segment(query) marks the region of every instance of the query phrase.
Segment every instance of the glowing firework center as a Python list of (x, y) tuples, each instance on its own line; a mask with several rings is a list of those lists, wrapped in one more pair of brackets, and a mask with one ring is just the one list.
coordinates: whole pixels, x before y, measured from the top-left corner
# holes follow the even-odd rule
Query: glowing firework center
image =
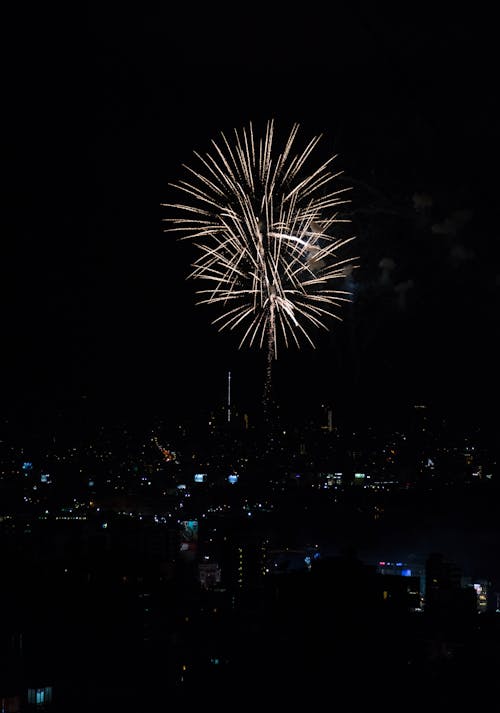
[(198, 170), (185, 166), (190, 176), (174, 186), (190, 197), (190, 204), (165, 204), (183, 213), (180, 217), (165, 219), (171, 224), (168, 230), (180, 232), (182, 238), (193, 240), (200, 253), (189, 277), (204, 281), (207, 287), (198, 291), (200, 302), (218, 306), (222, 312), (213, 322), (219, 329), (242, 330), (240, 345), (267, 347), (270, 359), (277, 357), (278, 337), (282, 338), (286, 347), (292, 342), (299, 346), (302, 337), (314, 346), (310, 333), (312, 328), (328, 328), (326, 322), (329, 317), (340, 319), (338, 312), (343, 302), (349, 301), (350, 291), (335, 288), (336, 284), (342, 287), (353, 266), (354, 257), (341, 258), (341, 252), (354, 238), (332, 236), (333, 227), (350, 221), (339, 216), (339, 206), (349, 202), (342, 197), (348, 187), (331, 191), (331, 182), (341, 174), (329, 171), (334, 155), (314, 169), (308, 169), (310, 158), (321, 137), (314, 137), (301, 151), (293, 152), (300, 126), (294, 125), (280, 153), (274, 150), (274, 121), (269, 121), (263, 138), (256, 138), (251, 124), (240, 131), (235, 130), (232, 144), (222, 133), (220, 143), (212, 142), (214, 152), (203, 155), (194, 153), (201, 165)]

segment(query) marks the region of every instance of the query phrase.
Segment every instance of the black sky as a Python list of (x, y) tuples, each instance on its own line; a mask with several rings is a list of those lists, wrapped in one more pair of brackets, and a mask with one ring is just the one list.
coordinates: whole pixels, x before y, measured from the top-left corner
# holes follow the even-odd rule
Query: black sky
[[(129, 10), (90, 8), (83, 43), (77, 30), (86, 23), (17, 17), (11, 21), (11, 50), (6, 92), (9, 129), (2, 140), (7, 164), (7, 218), (2, 265), (4, 332), (2, 391), (5, 416), (27, 412), (40, 421), (64, 409), (137, 418), (178, 408), (204, 406), (222, 398), (226, 371), (232, 369), (236, 397), (249, 401), (261, 392), (264, 364), (260, 352), (237, 353), (237, 340), (217, 333), (209, 323), (214, 314), (194, 305), (194, 284), (184, 281), (189, 268), (189, 248), (162, 232), (160, 203), (172, 199), (168, 183), (179, 178), (181, 162), (189, 162), (194, 149), (204, 151), (218, 132), (274, 117), (285, 132), (297, 120), (307, 137), (322, 131), (324, 154), (338, 153), (346, 184), (352, 185), (352, 216), (360, 267), (354, 282), (354, 303), (344, 311), (344, 323), (318, 338), (318, 350), (283, 354), (276, 368), (276, 386), (285, 403), (295, 407), (324, 400), (354, 412), (390, 410), (407, 401), (433, 400), (444, 407), (482, 415), (497, 398), (499, 278), (496, 161), (498, 129), (493, 33), (489, 21), (466, 13), (403, 15), (338, 8), (329, 16), (312, 11), (299, 17), (250, 18), (246, 21), (191, 11), (172, 13), (171, 4), (141, 5)], [(385, 282), (379, 262), (390, 257), (395, 266)], [(426, 214), (414, 209), (421, 195), (433, 198)]]

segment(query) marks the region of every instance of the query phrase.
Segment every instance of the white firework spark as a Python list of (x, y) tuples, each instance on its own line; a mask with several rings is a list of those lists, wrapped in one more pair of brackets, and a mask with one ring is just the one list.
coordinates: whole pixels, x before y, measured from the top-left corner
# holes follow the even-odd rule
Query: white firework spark
[(328, 329), (326, 322), (330, 317), (341, 319), (338, 313), (342, 303), (349, 301), (350, 292), (335, 288), (353, 270), (355, 257), (341, 258), (340, 254), (353, 237), (340, 238), (330, 234), (336, 224), (350, 221), (339, 217), (338, 206), (350, 202), (343, 197), (348, 188), (331, 190), (331, 184), (342, 172), (333, 173), (329, 168), (336, 155), (309, 171), (309, 159), (321, 137), (313, 137), (301, 151), (293, 152), (299, 128), (298, 124), (294, 125), (280, 153), (274, 150), (274, 121), (268, 121), (263, 139), (256, 137), (252, 125), (239, 131), (235, 129), (232, 144), (222, 132), (220, 141), (212, 141), (213, 150), (204, 155), (194, 152), (200, 165), (198, 169), (184, 166), (190, 177), (173, 185), (190, 198), (188, 203), (162, 204), (179, 212), (176, 217), (168, 218), (169, 231), (178, 231), (183, 239), (191, 239), (200, 251), (189, 277), (204, 281), (207, 287), (198, 291), (199, 303), (218, 305), (222, 312), (213, 322), (219, 329), (242, 330), (240, 345), (267, 346), (269, 358), (276, 358), (279, 336), (287, 347), (293, 342), (299, 347), (302, 336), (314, 347), (309, 331), (315, 328)]

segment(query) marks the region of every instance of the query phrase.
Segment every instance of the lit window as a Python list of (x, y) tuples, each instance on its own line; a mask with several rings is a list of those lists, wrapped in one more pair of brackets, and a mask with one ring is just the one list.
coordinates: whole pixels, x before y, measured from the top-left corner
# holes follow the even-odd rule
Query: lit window
[(52, 686), (40, 688), (28, 688), (28, 704), (34, 704), (37, 706), (43, 706), (52, 702)]

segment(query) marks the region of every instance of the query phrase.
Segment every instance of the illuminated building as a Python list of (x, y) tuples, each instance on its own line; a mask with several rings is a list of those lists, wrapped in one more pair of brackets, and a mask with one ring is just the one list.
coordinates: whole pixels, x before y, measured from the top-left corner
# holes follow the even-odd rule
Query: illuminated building
[(477, 609), (479, 613), (483, 613), (487, 611), (488, 607), (488, 593), (490, 582), (484, 581), (474, 583), (473, 587), (476, 592), (477, 598)]
[(386, 575), (418, 578), (418, 591), (423, 602), (425, 594), (425, 588), (426, 576), (425, 567), (419, 564), (396, 561), (381, 560), (376, 564), (376, 569), (379, 574)]
[(32, 710), (46, 710), (48, 706), (52, 703), (53, 693), (52, 686), (43, 686), (41, 687), (33, 687), (28, 688), (27, 699), (28, 704)]
[(331, 488), (338, 489), (342, 487), (343, 481), (343, 476), (342, 472), (328, 472), (324, 473), (319, 473), (320, 487), (327, 488)]
[(193, 561), (197, 558), (198, 542), (198, 520), (186, 520), (181, 522), (180, 545), (180, 554), (182, 559), (186, 561)]
[(221, 578), (224, 585), (234, 591), (248, 591), (259, 587), (263, 582), (263, 578), (269, 573), (268, 558), (268, 543), (266, 539), (258, 536), (240, 536), (231, 538), (231, 542), (225, 542), (221, 553)]

